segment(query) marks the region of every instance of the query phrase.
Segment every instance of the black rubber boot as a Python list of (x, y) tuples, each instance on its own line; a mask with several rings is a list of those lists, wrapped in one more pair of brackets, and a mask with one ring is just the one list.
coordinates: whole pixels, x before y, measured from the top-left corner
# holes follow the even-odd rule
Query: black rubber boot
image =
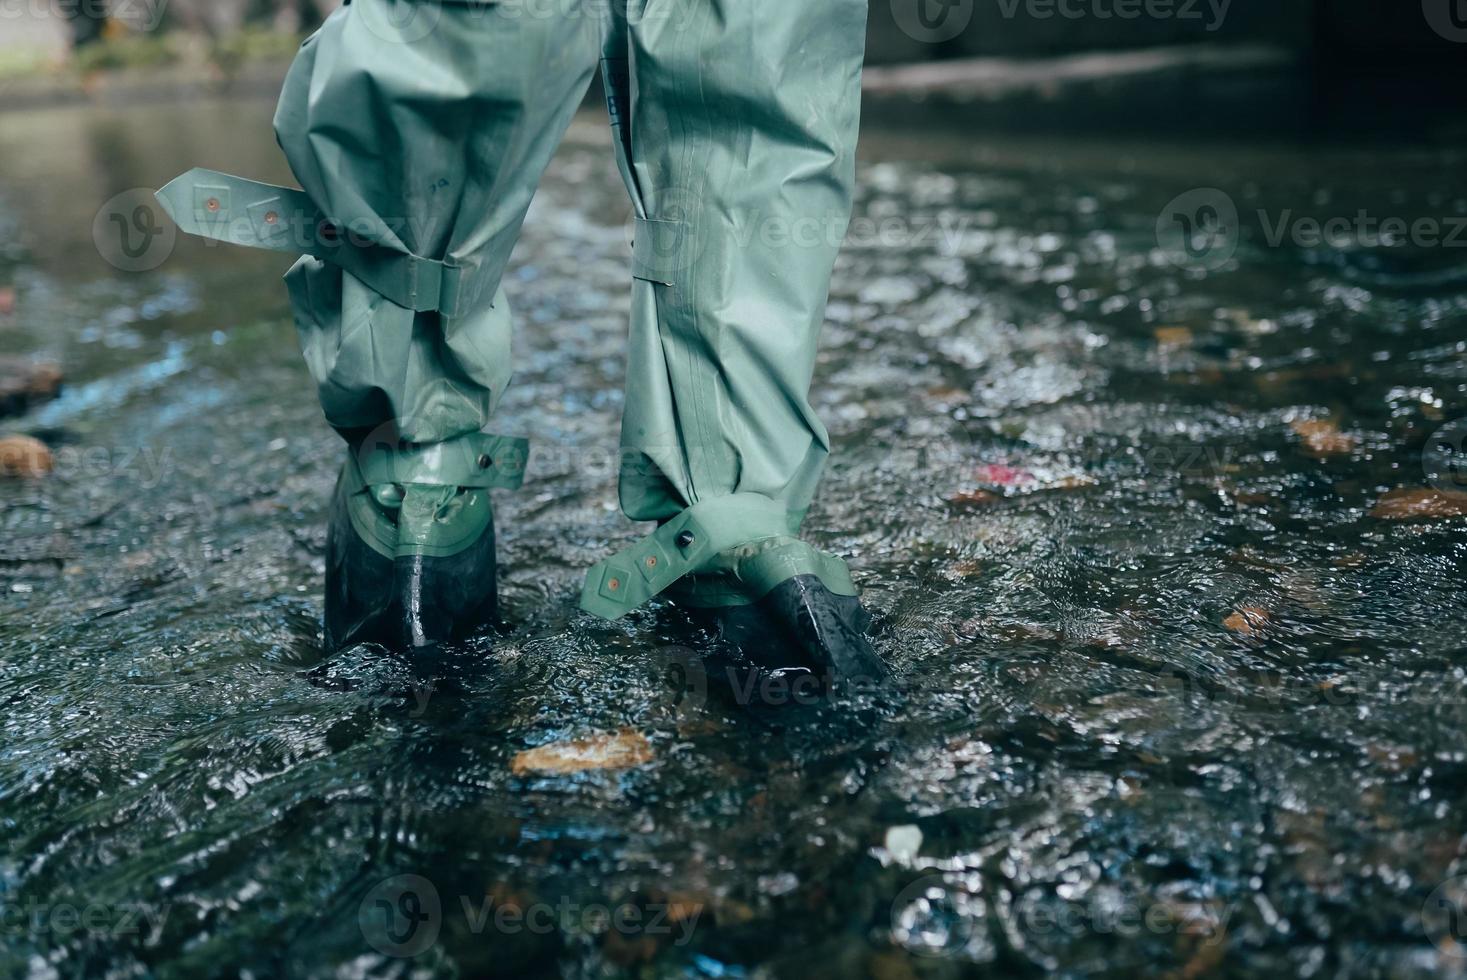
[(694, 623), (710, 633), (722, 650), (781, 683), (742, 686), (745, 691), (756, 692), (763, 703), (780, 697), (796, 704), (829, 694), (846, 694), (877, 690), (890, 672), (867, 638), (871, 618), (856, 596), (833, 594), (816, 575), (800, 575), (780, 583), (760, 599), (747, 605), (687, 610)]
[(373, 643), (407, 653), (422, 652), (467, 636), (498, 618), (494, 522), (487, 489), (388, 484), (362, 488), (348, 466), (338, 481), (331, 507), (327, 549), (325, 630), (327, 651), (333, 652), (358, 643)]

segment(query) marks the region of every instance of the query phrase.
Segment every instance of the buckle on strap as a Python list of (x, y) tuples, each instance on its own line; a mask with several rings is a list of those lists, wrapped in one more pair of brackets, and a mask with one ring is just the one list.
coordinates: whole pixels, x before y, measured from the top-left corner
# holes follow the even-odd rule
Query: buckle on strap
[(592, 567), (585, 580), (580, 601), (581, 609), (608, 620), (616, 620), (653, 598), (724, 551), (755, 540), (788, 534), (788, 524), (784, 505), (758, 494), (736, 494), (704, 500), (685, 510), (643, 540)]
[(159, 202), (184, 232), (234, 245), (308, 254), (338, 265), (399, 306), (419, 312), (439, 312), (448, 317), (459, 316), (473, 299), (464, 289), (464, 271), (473, 267), (426, 258), (371, 242), (353, 241), (351, 234), (320, 211), (305, 192), (197, 168), (177, 178), (156, 193)]
[(481, 488), (519, 489), (523, 482), (528, 458), (528, 439), (475, 433), (439, 443), (404, 445), (392, 440), (370, 441), (355, 450), (353, 458), (362, 485), (373, 486), (392, 483)]

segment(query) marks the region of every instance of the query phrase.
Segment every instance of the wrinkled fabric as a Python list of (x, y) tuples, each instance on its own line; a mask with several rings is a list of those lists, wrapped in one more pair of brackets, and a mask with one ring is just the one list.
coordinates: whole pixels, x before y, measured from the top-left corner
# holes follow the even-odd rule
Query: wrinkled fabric
[(866, 0), (637, 0), (416, 4), (382, 0), (357, 0), (333, 14), (304, 47), (290, 72), (276, 117), (276, 133), (302, 188), (333, 222), (373, 244), (468, 266), (467, 303), (455, 317), (405, 310), (328, 261), (304, 257), (287, 276), (303, 348), (329, 423), (347, 435), (395, 420), (408, 440), (432, 442), (485, 428), (511, 374), (509, 309), (499, 285), (532, 194), (601, 60), (619, 161), (638, 217), (619, 491), (623, 510), (634, 520), (664, 520), (705, 499), (736, 493), (758, 493), (784, 504), (793, 530), (813, 497), (830, 444), (807, 398), (833, 263), (850, 214)]
[(346, 434), (396, 421), (405, 440), (435, 442), (484, 428), (511, 376), (509, 306), (498, 287), (538, 180), (591, 81), (602, 31), (596, 17), (537, 17), (511, 5), (423, 4), (420, 10), (386, 0), (361, 0), (335, 12), (304, 45), (286, 79), (275, 120), (276, 135), (298, 181), (320, 210), (353, 237), (421, 256), (451, 260), (472, 267), (470, 312), (455, 319), (395, 305), (331, 262), (305, 256), (287, 276), (305, 356), (329, 423)]

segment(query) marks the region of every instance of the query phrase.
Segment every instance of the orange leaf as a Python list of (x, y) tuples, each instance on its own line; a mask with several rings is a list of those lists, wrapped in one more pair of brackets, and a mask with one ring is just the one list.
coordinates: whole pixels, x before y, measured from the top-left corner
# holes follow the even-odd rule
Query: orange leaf
[(38, 477), (51, 472), (54, 468), (54, 458), (48, 447), (38, 440), (27, 436), (14, 435), (0, 438), (0, 475), (7, 476)]
[(1264, 629), (1269, 623), (1271, 618), (1268, 610), (1253, 606), (1243, 606), (1231, 614), (1224, 620), (1224, 624), (1227, 628), (1244, 635), (1256, 635)]
[(567, 774), (591, 770), (603, 770), (631, 768), (651, 762), (654, 757), (651, 745), (642, 734), (629, 728), (616, 733), (598, 734), (577, 740), (553, 743), (518, 753), (511, 762), (511, 772), (517, 776), (533, 772), (551, 774)]
[(1341, 432), (1337, 425), (1327, 420), (1296, 420), (1290, 423), (1293, 430), (1300, 438), (1307, 452), (1317, 458), (1346, 454), (1352, 452), (1358, 444), (1358, 440), (1355, 436)]
[(1370, 512), (1370, 516), (1380, 519), (1405, 521), (1438, 519), (1467, 516), (1467, 494), (1446, 492), (1424, 487), (1412, 488), (1398, 488), (1384, 494)]

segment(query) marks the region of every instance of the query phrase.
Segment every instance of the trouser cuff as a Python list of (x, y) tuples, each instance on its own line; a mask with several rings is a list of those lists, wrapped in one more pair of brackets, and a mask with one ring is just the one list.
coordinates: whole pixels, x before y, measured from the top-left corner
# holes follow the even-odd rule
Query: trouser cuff
[(436, 443), (404, 444), (394, 439), (369, 439), (352, 450), (349, 471), (361, 486), (379, 486), (384, 484), (445, 486), (449, 487), (519, 489), (523, 482), (528, 458), (528, 440), (477, 432)]
[(708, 605), (733, 605), (756, 601), (782, 582), (801, 574), (815, 574), (836, 594), (857, 594), (844, 562), (788, 535), (789, 517), (783, 505), (759, 494), (736, 494), (701, 501), (670, 520), (648, 537), (590, 569), (582, 591), (581, 608), (610, 621), (617, 619), (698, 572), (713, 572), (721, 583)]
[(528, 442), (520, 439), (476, 433), (434, 444), (402, 444), (392, 440), (367, 440), (351, 449), (341, 477), (337, 495), (356, 535), (373, 550), (390, 560), (412, 557), (445, 558), (462, 553), (492, 531), (493, 516), (489, 488), (517, 489), (523, 480)]

